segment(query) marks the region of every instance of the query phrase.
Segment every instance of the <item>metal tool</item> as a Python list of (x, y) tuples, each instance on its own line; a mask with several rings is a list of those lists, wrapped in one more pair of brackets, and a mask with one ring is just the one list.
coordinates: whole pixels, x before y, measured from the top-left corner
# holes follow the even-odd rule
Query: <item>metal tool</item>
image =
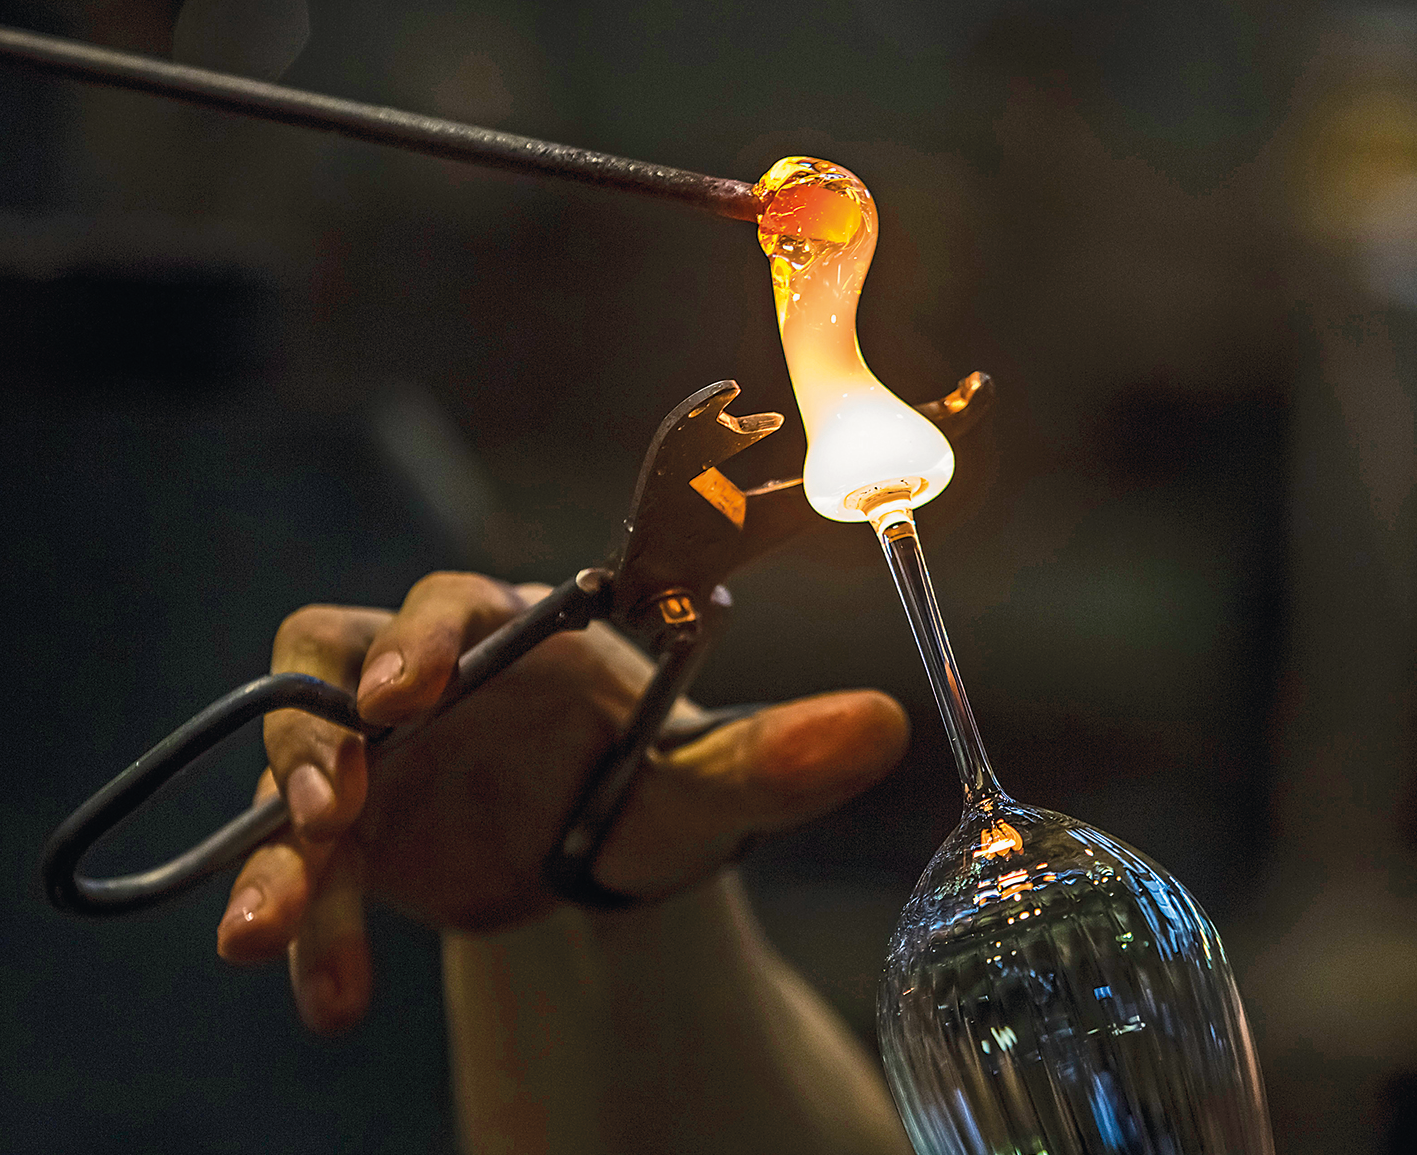
[[(41, 873), (46, 895), (60, 909), (90, 915), (117, 915), (153, 905), (236, 863), (290, 820), (284, 799), (277, 795), (257, 804), (185, 853), (150, 870), (114, 878), (90, 878), (77, 873), (89, 849), (197, 759), (247, 723), (275, 709), (297, 708), (361, 734), (369, 741), (371, 761), (424, 726), (553, 633), (586, 627), (591, 620), (606, 619), (656, 657), (657, 671), (626, 728), (586, 780), (543, 870), (554, 891), (580, 904), (611, 908), (636, 900), (603, 887), (594, 879), (593, 867), (649, 747), (672, 748), (752, 709), (712, 710), (695, 726), (665, 726), (674, 702), (685, 692), (732, 601), (721, 584), (729, 573), (818, 521), (803, 495), (800, 478), (770, 482), (744, 492), (717, 467), (782, 425), (781, 414), (763, 413), (737, 418), (725, 411), (740, 389), (724, 380), (694, 393), (666, 416), (648, 447), (618, 547), (606, 565), (585, 569), (463, 654), (439, 704), (424, 718), (392, 728), (371, 725), (359, 716), (354, 695), (321, 680), (297, 673), (273, 674), (248, 683), (209, 706), (151, 749), (76, 810), (51, 836), (44, 849)], [(991, 379), (975, 372), (945, 399), (919, 407), (955, 439), (974, 423), (992, 398)]]
[(254, 117), (323, 130), (420, 153), (518, 172), (553, 176), (678, 202), (731, 219), (756, 222), (759, 206), (750, 184), (389, 108), (327, 96), (193, 66), (187, 66), (53, 36), (0, 26), (0, 58), (73, 78), (152, 93)]

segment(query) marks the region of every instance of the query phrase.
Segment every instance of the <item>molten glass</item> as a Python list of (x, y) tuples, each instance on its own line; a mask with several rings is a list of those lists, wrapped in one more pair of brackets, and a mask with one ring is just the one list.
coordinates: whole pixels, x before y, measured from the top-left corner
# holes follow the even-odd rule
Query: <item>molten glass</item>
[(769, 260), (783, 349), (808, 438), (803, 487), (810, 503), (823, 516), (840, 521), (864, 521), (863, 492), (886, 488), (907, 490), (911, 508), (925, 504), (946, 487), (954, 472), (954, 453), (938, 427), (895, 396), (867, 367), (857, 341), (856, 316), (860, 293), (876, 246), (877, 214), (870, 193), (856, 175), (827, 161), (791, 156), (774, 164), (753, 190), (765, 204), (759, 219), (759, 241)]

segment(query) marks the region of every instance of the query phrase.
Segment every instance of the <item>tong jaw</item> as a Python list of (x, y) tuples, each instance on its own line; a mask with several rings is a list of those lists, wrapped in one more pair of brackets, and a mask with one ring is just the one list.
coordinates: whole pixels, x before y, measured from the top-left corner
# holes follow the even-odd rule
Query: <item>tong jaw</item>
[(701, 604), (732, 567), (747, 507), (746, 495), (716, 467), (782, 426), (785, 418), (774, 411), (737, 417), (724, 411), (740, 390), (736, 382), (726, 379), (697, 391), (668, 413), (651, 442), (640, 473), (615, 565), (613, 620), (640, 637), (691, 622), (697, 617), (696, 602)]

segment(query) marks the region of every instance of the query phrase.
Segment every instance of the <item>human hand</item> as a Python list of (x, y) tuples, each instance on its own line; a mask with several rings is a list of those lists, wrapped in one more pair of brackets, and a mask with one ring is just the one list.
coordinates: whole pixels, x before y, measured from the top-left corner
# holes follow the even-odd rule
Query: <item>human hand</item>
[[(258, 799), (280, 790), (289, 804), (293, 824), (251, 855), (233, 886), (231, 902), (218, 928), (218, 952), (232, 962), (261, 962), (287, 952), (301, 1017), (315, 1030), (334, 1031), (363, 1017), (372, 983), (362, 909), (364, 895), (377, 896), (430, 925), (485, 933), (541, 918), (561, 901), (544, 884), (540, 867), (559, 836), (578, 787), (626, 722), (654, 670), (650, 660), (606, 625), (596, 622), (588, 630), (554, 635), (401, 745), (368, 756), (362, 737), (292, 709), (267, 716), (264, 735), (270, 764), (257, 786)], [(855, 691), (818, 696), (764, 709), (666, 754), (650, 755), (596, 864), (596, 879), (610, 889), (638, 896), (659, 897), (704, 880), (736, 855), (746, 838), (791, 827), (840, 804), (884, 775), (903, 753), (908, 727), (901, 707), (878, 691)], [(271, 669), (309, 674), (355, 691), (361, 716), (386, 726), (420, 716), (437, 701), (461, 653), (545, 592), (544, 587), (511, 588), (476, 574), (437, 573), (416, 583), (399, 611), (310, 605), (287, 618), (276, 635)]]

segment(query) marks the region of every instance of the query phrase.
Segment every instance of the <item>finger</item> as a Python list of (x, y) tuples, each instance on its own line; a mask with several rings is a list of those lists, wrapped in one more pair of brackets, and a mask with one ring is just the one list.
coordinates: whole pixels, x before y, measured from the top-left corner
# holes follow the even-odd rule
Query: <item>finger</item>
[(357, 865), (350, 853), (337, 852), (307, 910), (288, 952), (292, 986), (301, 1017), (309, 1028), (324, 1035), (354, 1026), (366, 1013), (372, 992), (372, 974)]
[[(236, 963), (266, 962), (282, 955), (304, 916), (316, 880), (325, 869), (333, 844), (305, 844), (289, 828), (280, 836), (260, 846), (249, 857), (232, 886), (230, 901), (218, 928), (218, 953), (224, 960)], [(269, 768), (262, 776), (255, 795), (258, 802), (276, 792), (275, 781)]]
[[(349, 730), (297, 710), (280, 710), (265, 718), (265, 745), (275, 781), (289, 804), (294, 830), (305, 839), (329, 840), (348, 828), (362, 810), (367, 790), (367, 770), (363, 739)], [(288, 617), (278, 630), (273, 648), (272, 671), (306, 673), (349, 690), (354, 689), (368, 645), (392, 616), (388, 611), (327, 606), (307, 606)]]
[(905, 753), (909, 730), (905, 712), (893, 699), (876, 691), (851, 691), (818, 696), (764, 709), (752, 717), (719, 728), (692, 743), (654, 760), (643, 772), (596, 865), (597, 880), (613, 889), (636, 895), (664, 894), (708, 875), (725, 862), (736, 858), (747, 839), (796, 826), (843, 803), (887, 774)]
[(468, 573), (434, 573), (420, 580), (410, 590), (398, 614), (383, 627), (369, 645), (360, 670), (358, 697), (360, 713), (370, 720), (389, 725), (429, 710), (438, 700), (453, 672), (460, 654), (521, 611), (526, 603), (510, 586), (490, 578)]
[(540, 601), (551, 593), (554, 588), (546, 583), (522, 583), (513, 587), (515, 592), (528, 606)]

